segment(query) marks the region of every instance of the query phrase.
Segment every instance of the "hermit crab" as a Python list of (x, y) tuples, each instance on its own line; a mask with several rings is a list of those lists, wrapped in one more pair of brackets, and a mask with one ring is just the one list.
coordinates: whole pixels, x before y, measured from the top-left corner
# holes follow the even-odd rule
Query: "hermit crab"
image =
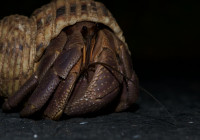
[(110, 12), (106, 8), (102, 3), (91, 0), (52, 0), (50, 3), (36, 10), (30, 18), (20, 15), (13, 15), (3, 18), (0, 22), (0, 96), (6, 98), (2, 107), (4, 111), (11, 111), (20, 110), (21, 117), (29, 117), (40, 112), (42, 116), (53, 120), (57, 120), (64, 114), (67, 116), (80, 116), (89, 114), (105, 112), (107, 109), (111, 112), (117, 112), (122, 111), (128, 108), (134, 103), (138, 96), (138, 80), (132, 65), (131, 54), (125, 41), (122, 31)]

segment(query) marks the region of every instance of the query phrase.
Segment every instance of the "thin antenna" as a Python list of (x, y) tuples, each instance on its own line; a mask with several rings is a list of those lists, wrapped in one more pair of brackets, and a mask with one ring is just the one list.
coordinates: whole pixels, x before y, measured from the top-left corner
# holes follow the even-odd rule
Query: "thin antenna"
[(148, 91), (142, 87), (140, 85), (140, 89), (143, 91), (155, 100), (167, 113), (173, 121), (174, 123), (171, 124), (175, 125), (177, 124), (177, 121), (168, 110), (161, 102)]
[[(173, 121), (174, 122), (170, 124), (175, 125), (177, 124), (177, 121), (168, 110), (161, 102), (148, 91), (142, 87), (140, 87), (141, 90), (145, 92), (145, 93), (151, 97), (164, 109)], [(110, 71), (109, 68), (115, 71), (121, 75), (126, 79), (134, 83), (134, 81), (132, 80), (124, 74), (119, 71), (118, 70), (113, 68), (109, 65), (101, 62), (93, 62), (95, 63), (91, 63), (89, 66), (95, 65), (99, 65), (98, 64), (103, 66)]]

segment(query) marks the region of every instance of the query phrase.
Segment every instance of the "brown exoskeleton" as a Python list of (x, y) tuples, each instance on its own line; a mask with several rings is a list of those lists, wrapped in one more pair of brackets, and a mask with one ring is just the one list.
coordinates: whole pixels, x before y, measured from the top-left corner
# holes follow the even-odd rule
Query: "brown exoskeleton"
[(33, 15), (29, 18), (17, 15), (6, 17), (0, 21), (0, 86), (1, 96), (8, 97), (3, 105), (3, 111), (13, 110), (23, 104), (20, 114), (25, 118), (42, 110), (45, 117), (55, 120), (59, 119), (63, 113), (69, 116), (79, 116), (108, 109), (115, 112), (123, 111), (132, 105), (138, 97), (138, 81), (132, 66), (131, 57), (120, 28), (108, 10), (101, 3), (90, 0), (55, 0), (50, 3), (35, 11)]

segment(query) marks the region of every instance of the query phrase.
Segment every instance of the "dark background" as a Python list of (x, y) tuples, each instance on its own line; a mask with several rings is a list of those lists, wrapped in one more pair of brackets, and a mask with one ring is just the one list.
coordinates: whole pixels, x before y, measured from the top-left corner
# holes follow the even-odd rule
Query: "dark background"
[[(101, 0), (111, 12), (118, 22), (124, 33), (127, 42), (132, 53), (133, 64), (140, 81), (140, 86), (146, 89), (150, 92), (162, 102), (176, 121), (176, 125), (164, 109), (151, 98), (145, 92), (141, 91), (140, 97), (137, 103), (139, 108), (135, 111), (130, 111), (119, 114), (113, 114), (106, 116), (102, 116), (95, 118), (76, 118), (57, 123), (55, 122), (41, 120), (36, 122), (28, 119), (20, 119), (18, 114), (11, 114), (0, 113), (1, 120), (0, 125), (1, 129), (0, 134), (4, 138), (10, 139), (13, 135), (16, 139), (27, 138), (33, 138), (33, 134), (37, 133), (40, 138), (46, 138), (50, 136), (53, 138), (60, 138), (85, 139), (137, 139), (199, 139), (200, 126), (200, 80), (199, 82), (200, 74), (199, 61), (200, 56), (199, 29), (200, 24), (199, 19), (199, 3), (189, 0)], [(11, 14), (20, 14), (30, 16), (35, 9), (49, 2), (49, 0), (8, 0), (0, 4), (0, 19)], [(88, 122), (87, 129), (78, 124), (82, 122)], [(31, 132), (27, 130), (23, 133), (25, 124), (27, 129), (31, 129)], [(58, 132), (52, 129), (49, 129), (54, 127), (59, 128)], [(71, 135), (67, 135), (66, 129), (69, 129)], [(12, 129), (9, 127), (18, 127)], [(56, 135), (57, 132), (62, 134)], [(16, 123), (16, 126), (11, 125)], [(34, 129), (41, 128), (38, 130)], [(48, 126), (43, 126), (43, 124)]]

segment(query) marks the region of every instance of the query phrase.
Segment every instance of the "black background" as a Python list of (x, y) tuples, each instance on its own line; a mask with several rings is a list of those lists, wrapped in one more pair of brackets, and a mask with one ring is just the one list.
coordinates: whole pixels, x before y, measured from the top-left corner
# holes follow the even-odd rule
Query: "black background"
[[(10, 139), (13, 136), (20, 139), (28, 137), (30, 140), (34, 133), (38, 133), (40, 137), (49, 138), (48, 134), (53, 138), (60, 138), (85, 139), (123, 139), (199, 139), (199, 135), (196, 133), (200, 131), (200, 103), (199, 105), (200, 97), (200, 73), (199, 63), (200, 57), (199, 28), (200, 24), (199, 19), (199, 4), (191, 0), (101, 0), (111, 12), (118, 22), (124, 33), (127, 42), (132, 53), (133, 64), (140, 81), (140, 86), (148, 90), (164, 104), (176, 121), (176, 125), (171, 124), (173, 121), (162, 107), (155, 102), (152, 98), (147, 96), (146, 93), (141, 91), (140, 98), (137, 103), (139, 107), (136, 111), (132, 111), (119, 114), (113, 114), (106, 116), (102, 116), (95, 118), (76, 118), (57, 123), (42, 120), (38, 122), (27, 119), (20, 119), (17, 114), (11, 114), (0, 113), (1, 122), (0, 127), (6, 127), (1, 129), (0, 136)], [(11, 14), (20, 14), (30, 16), (35, 9), (49, 2), (49, 0), (8, 0), (0, 4), (0, 19)], [(87, 129), (79, 125), (79, 122), (88, 121)], [(56, 135), (57, 131), (50, 129), (58, 126), (60, 135)], [(23, 128), (25, 124), (27, 129), (31, 129), (31, 133), (27, 130), (23, 133)], [(67, 135), (66, 129), (70, 130), (72, 135)], [(17, 127), (18, 131), (9, 127)], [(39, 127), (41, 130), (34, 130)], [(16, 123), (16, 126), (11, 125)], [(117, 129), (112, 129), (113, 126)], [(42, 124), (48, 125), (43, 126)], [(133, 124), (129, 127), (127, 126)]]

